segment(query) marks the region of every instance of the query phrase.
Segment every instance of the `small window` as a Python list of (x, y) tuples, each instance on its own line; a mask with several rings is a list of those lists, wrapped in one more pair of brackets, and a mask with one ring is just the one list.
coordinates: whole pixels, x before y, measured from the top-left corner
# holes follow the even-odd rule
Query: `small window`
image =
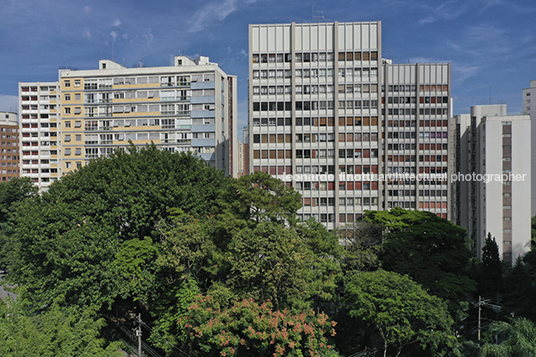
[(71, 148), (66, 148), (65, 151), (65, 155), (71, 155)]
[(65, 128), (70, 128), (71, 126), (71, 122), (69, 121), (65, 121), (64, 124)]
[(64, 86), (66, 87), (70, 87), (70, 80), (64, 80)]
[[(71, 140), (71, 135), (67, 134), (66, 136), (65, 134), (65, 142), (70, 142)], [(68, 149), (69, 151), (71, 150), (69, 149)]]
[(76, 87), (80, 87), (81, 83), (81, 81), (79, 80), (75, 80), (74, 83), (75, 88)]
[(75, 155), (81, 155), (81, 148), (76, 148), (75, 151)]

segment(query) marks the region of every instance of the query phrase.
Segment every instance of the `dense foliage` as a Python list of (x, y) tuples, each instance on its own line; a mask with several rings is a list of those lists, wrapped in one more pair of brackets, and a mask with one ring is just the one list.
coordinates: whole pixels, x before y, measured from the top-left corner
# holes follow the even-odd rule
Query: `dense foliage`
[(484, 311), (482, 317), (508, 322), (510, 314), (535, 319), (536, 253), (532, 250), (512, 268), (501, 266), (492, 237), (487, 241), (482, 263), (477, 263), (464, 230), (431, 213), (398, 209), (366, 212), (365, 220), (331, 233), (318, 221), (299, 222), (296, 213), (302, 204), (300, 194), (262, 171), (236, 179), (229, 178), (191, 154), (173, 154), (150, 146), (140, 150), (119, 151), (110, 158), (99, 159), (54, 183), (48, 191), (39, 195), (28, 179), (17, 179), (0, 185), (0, 262), (6, 273), (6, 282), (20, 287), (18, 301), (0, 305), (0, 348), (5, 355), (56, 355), (114, 355), (120, 347), (114, 340), (129, 340), (116, 326), (132, 331), (135, 314), (141, 313), (145, 324), (144, 339), (163, 355), (238, 355), (350, 356), (366, 348), (385, 356), (490, 356), (523, 335), (516, 319), (509, 325), (491, 325), (504, 342), (494, 348), (492, 338), (485, 334), (483, 343), (474, 342), (478, 293), (502, 309)]

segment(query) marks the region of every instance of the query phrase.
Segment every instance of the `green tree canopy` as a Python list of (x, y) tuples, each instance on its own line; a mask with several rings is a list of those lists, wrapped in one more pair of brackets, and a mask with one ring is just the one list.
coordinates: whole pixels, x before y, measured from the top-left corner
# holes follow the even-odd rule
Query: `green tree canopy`
[(464, 229), (430, 212), (405, 210), (400, 208), (394, 208), (389, 211), (367, 211), (365, 220), (380, 224), (384, 227), (385, 235), (379, 256), (383, 269), (409, 275), (417, 282), (430, 290), (432, 294), (454, 302), (472, 292), (476, 290), (476, 283), (468, 277), (469, 269), (474, 258), (469, 248), (468, 238)]
[(430, 356), (442, 356), (454, 344), (455, 338), (451, 329), (453, 322), (449, 314), (445, 303), (440, 299), (429, 294), (419, 285), (406, 276), (402, 276), (396, 273), (380, 270), (376, 271), (356, 273), (345, 285), (344, 301), (351, 317), (362, 320), (368, 325), (375, 328), (380, 335), (383, 342), (384, 356), (398, 356), (407, 345), (418, 343), (422, 350), (428, 350)]
[(482, 348), (480, 357), (511, 357), (536, 356), (536, 325), (530, 320), (523, 318), (515, 318), (511, 323), (499, 322), (500, 321), (493, 322), (489, 329), (490, 339), (493, 339), (495, 335), (504, 340), (500, 344), (486, 343)]
[[(0, 352), (1, 356), (26, 357), (73, 357), (84, 356), (111, 357), (124, 355), (120, 350), (121, 345), (119, 342), (109, 343), (100, 336), (100, 332), (105, 324), (103, 319), (99, 319), (91, 308), (79, 313), (72, 309), (62, 309), (56, 302), (44, 310), (33, 313), (26, 302), (8, 300), (7, 302), (0, 300)], [(61, 300), (60, 296), (56, 301)]]
[(145, 306), (153, 297), (156, 269), (155, 256), (160, 250), (160, 223), (169, 217), (171, 208), (177, 207), (195, 217), (218, 211), (220, 207), (219, 197), (228, 183), (222, 172), (207, 166), (206, 162), (190, 154), (174, 154), (150, 146), (137, 150), (132, 146), (128, 152), (118, 151), (109, 158), (102, 158), (91, 162), (74, 173), (65, 176), (40, 197), (23, 201), (15, 212), (12, 221), (14, 231), (9, 238), (16, 249), (6, 253), (14, 257), (7, 276), (11, 283), (25, 285), (31, 298), (42, 304), (51, 302), (55, 296), (64, 295), (66, 303), (80, 306), (109, 307), (118, 300), (137, 300)]

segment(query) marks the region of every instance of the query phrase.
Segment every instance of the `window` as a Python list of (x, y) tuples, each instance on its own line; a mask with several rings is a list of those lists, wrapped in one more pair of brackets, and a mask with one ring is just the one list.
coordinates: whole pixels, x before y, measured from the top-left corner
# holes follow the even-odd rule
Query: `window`
[(70, 128), (71, 126), (71, 122), (69, 121), (65, 121), (64, 124), (65, 128)]
[(65, 115), (66, 114), (71, 114), (71, 108), (69, 107), (68, 107), (64, 108)]
[(64, 80), (64, 86), (66, 87), (70, 87), (70, 80)]
[(70, 142), (71, 140), (71, 135), (67, 134), (66, 136), (65, 134), (65, 140), (63, 141), (67, 142)]
[(81, 94), (80, 93), (76, 93), (75, 95), (75, 99), (76, 101), (80, 101), (81, 99)]
[(81, 81), (79, 80), (75, 80), (74, 83), (75, 88), (76, 87), (80, 87), (81, 83)]
[(81, 148), (76, 148), (75, 151), (75, 155), (81, 155)]
[(66, 101), (70, 101), (71, 99), (71, 98), (70, 94), (65, 94), (64, 97), (65, 102)]
[(71, 155), (71, 148), (66, 148), (65, 151), (65, 155)]
[(81, 141), (81, 134), (76, 134), (75, 139), (77, 141)]

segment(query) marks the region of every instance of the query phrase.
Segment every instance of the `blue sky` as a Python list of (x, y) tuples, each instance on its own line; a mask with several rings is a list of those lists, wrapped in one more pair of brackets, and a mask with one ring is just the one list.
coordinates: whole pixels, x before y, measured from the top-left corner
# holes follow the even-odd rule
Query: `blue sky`
[(340, 1), (244, 0), (156, 0), (151, 2), (135, 0), (0, 0), (0, 111), (17, 110), (18, 81), (56, 81), (60, 66), (71, 66), (78, 69), (96, 69), (101, 58), (111, 59), (113, 50), (114, 60), (128, 67), (135, 66), (140, 62), (147, 66), (169, 65), (173, 56), (181, 53), (194, 57), (200, 54), (207, 56), (229, 74), (238, 75), (239, 97), (239, 126), (247, 123), (248, 23), (265, 23), (313, 22), (313, 6), (326, 21), (382, 21), (383, 54), (397, 63), (418, 62), (452, 62), (454, 114), (467, 113), (471, 105), (486, 104), (493, 103), (507, 103), (509, 113), (521, 113), (521, 90), (536, 78), (536, 2), (527, 0), (449, 0), (445, 1), (413, 0)]

